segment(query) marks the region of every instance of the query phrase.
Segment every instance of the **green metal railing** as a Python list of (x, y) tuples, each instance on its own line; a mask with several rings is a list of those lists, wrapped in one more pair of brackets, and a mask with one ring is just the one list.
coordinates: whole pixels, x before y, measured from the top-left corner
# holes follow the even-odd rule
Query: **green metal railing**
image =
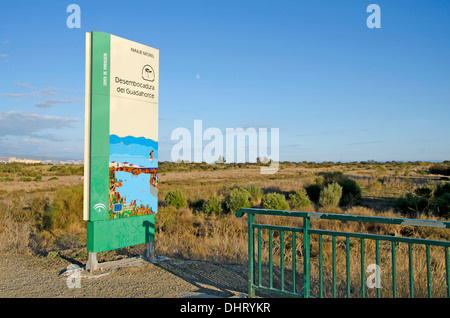
[[(324, 253), (324, 241), (331, 245), (331, 284), (326, 285), (332, 296), (337, 298), (338, 290), (337, 279), (341, 282), (339, 286), (341, 295), (349, 297), (359, 289), (358, 297), (366, 298), (368, 289), (376, 289), (376, 297), (381, 297), (382, 290), (385, 297), (398, 297), (398, 265), (402, 265), (402, 281), (406, 279), (407, 296), (413, 298), (417, 287), (425, 288), (416, 284), (415, 275), (422, 275), (420, 282), (426, 282), (426, 296), (432, 298), (432, 275), (438, 272), (440, 278), (438, 289), (446, 297), (450, 297), (449, 241), (366, 233), (343, 232), (312, 228), (310, 220), (331, 220), (347, 222), (380, 223), (382, 224), (450, 229), (450, 222), (416, 219), (396, 218), (309, 212), (288, 211), (242, 208), (236, 213), (236, 217), (248, 216), (248, 281), (249, 297), (255, 297), (255, 291), (294, 297), (324, 297), (324, 255), (328, 259), (330, 255)], [(301, 227), (260, 224), (255, 224), (255, 215), (266, 215), (301, 218), (303, 222)], [(367, 286), (366, 269), (367, 248), (370, 242), (375, 242), (375, 278), (376, 286)], [(380, 285), (380, 242), (384, 251), (388, 250), (391, 281), (389, 285), (390, 289)], [(418, 250), (418, 246), (425, 246), (426, 275), (421, 273), (424, 269), (414, 263), (413, 252)], [(337, 249), (345, 250), (345, 279), (337, 276)], [(318, 249), (313, 258), (319, 277), (311, 277), (311, 236), (317, 241)], [(360, 275), (357, 283), (351, 281), (351, 256), (359, 261), (357, 270)], [(397, 250), (406, 245), (405, 254), (406, 264), (401, 264), (397, 258)], [(276, 252), (279, 257), (279, 266), (274, 266), (274, 246), (276, 242), (277, 247)], [(438, 256), (430, 257), (430, 250), (432, 246), (437, 249)], [(287, 278), (287, 253), (290, 259), (290, 274)], [(313, 278), (316, 295), (311, 295), (312, 279)], [(264, 259), (263, 246), (269, 259)], [(351, 247), (358, 246), (352, 250), (359, 254), (353, 256)], [(416, 257), (415, 262), (423, 261), (422, 257)], [(326, 266), (325, 270), (329, 276), (330, 268)], [(268, 238), (263, 239), (264, 230)], [(299, 269), (298, 262), (304, 263)], [(278, 286), (273, 283), (276, 277)], [(337, 248), (337, 239), (341, 240)], [(354, 240), (360, 241), (355, 245)], [(442, 289), (446, 289), (444, 294)]]

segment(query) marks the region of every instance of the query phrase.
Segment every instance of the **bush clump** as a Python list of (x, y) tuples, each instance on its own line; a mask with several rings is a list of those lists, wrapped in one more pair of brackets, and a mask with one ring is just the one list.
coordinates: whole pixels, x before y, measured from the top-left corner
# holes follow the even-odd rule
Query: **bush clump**
[(203, 207), (202, 209), (204, 213), (209, 215), (214, 214), (219, 214), (223, 211), (222, 204), (222, 203), (218, 197), (214, 196), (213, 196), (204, 202)]
[(327, 186), (329, 184), (336, 183), (340, 184), (343, 181), (347, 179), (343, 172), (339, 171), (335, 172), (320, 172), (318, 175), (323, 178), (323, 180), (322, 184), (325, 186)]
[(187, 201), (183, 194), (180, 190), (171, 190), (173, 191), (169, 191), (165, 197), (165, 202), (169, 205), (179, 208), (186, 206), (187, 202)]
[(338, 184), (342, 187), (342, 196), (339, 205), (344, 206), (349, 206), (360, 205), (362, 202), (362, 190), (359, 184), (355, 180), (348, 178), (347, 178), (342, 181)]
[(338, 206), (342, 196), (342, 188), (337, 182), (333, 182), (321, 190), (319, 199), (319, 203), (322, 207), (329, 208), (334, 208)]
[[(339, 185), (342, 189), (342, 193), (341, 198), (338, 205), (343, 206), (349, 206), (358, 205), (362, 203), (362, 189), (357, 181), (346, 176), (342, 172), (338, 171), (339, 172), (325, 172), (319, 173), (319, 177), (316, 179), (320, 179), (322, 181), (318, 185), (322, 190), (329, 185), (335, 183)], [(313, 189), (312, 191), (317, 191), (317, 189)], [(315, 201), (314, 200), (310, 195), (311, 200)], [(313, 195), (317, 195), (315, 192)]]
[(425, 197), (416, 196), (411, 193), (408, 193), (397, 199), (397, 205), (400, 210), (405, 213), (409, 215), (413, 215), (414, 213), (421, 212), (425, 211), (428, 207), (428, 201)]
[(397, 206), (400, 210), (400, 211), (409, 215), (426, 212), (432, 213), (437, 216), (448, 218), (450, 217), (450, 183), (440, 183), (440, 184), (422, 187), (415, 189), (413, 193), (407, 193), (397, 200)]
[(433, 189), (429, 187), (421, 187), (416, 189), (415, 188), (414, 192), (416, 195), (422, 197), (427, 198), (427, 199), (432, 197), (433, 193)]
[(436, 187), (433, 194), (435, 197), (439, 197), (445, 194), (446, 193), (450, 193), (450, 183), (441, 183), (437, 185), (436, 186)]
[(250, 195), (252, 202), (255, 204), (259, 203), (263, 195), (263, 192), (261, 188), (255, 186), (251, 186), (246, 189)]
[(235, 188), (230, 195), (226, 198), (225, 203), (227, 210), (233, 212), (233, 213), (237, 212), (240, 208), (249, 208), (252, 206), (251, 201), (251, 197), (250, 193), (246, 190), (242, 188)]
[(311, 201), (309, 197), (308, 196), (307, 191), (303, 189), (304, 190), (297, 191), (289, 196), (290, 200), (291, 207), (295, 209), (301, 208), (302, 207), (306, 207), (310, 205), (311, 203)]
[(264, 195), (261, 200), (261, 204), (264, 209), (279, 210), (287, 210), (289, 209), (289, 205), (286, 201), (285, 196), (279, 193), (276, 193), (272, 192), (274, 193), (269, 193)]
[(450, 218), (450, 193), (446, 193), (434, 198), (433, 199), (430, 203), (432, 209), (435, 213), (436, 215), (447, 218)]
[(312, 184), (307, 186), (306, 185), (305, 190), (306, 192), (311, 201), (315, 202), (313, 203), (318, 203), (320, 195), (320, 193), (322, 189), (320, 185), (318, 184)]
[(433, 174), (439, 174), (447, 176), (450, 176), (450, 164), (447, 162), (443, 163), (439, 163), (434, 165), (430, 167), (429, 171)]
[(82, 165), (66, 164), (64, 165), (55, 165), (50, 168), (49, 171), (53, 172), (58, 176), (80, 175), (83, 175), (84, 170), (84, 166)]

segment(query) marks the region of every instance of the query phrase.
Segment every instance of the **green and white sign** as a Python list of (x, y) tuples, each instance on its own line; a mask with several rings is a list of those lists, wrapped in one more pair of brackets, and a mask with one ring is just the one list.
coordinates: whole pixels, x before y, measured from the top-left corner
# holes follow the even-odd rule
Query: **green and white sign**
[(109, 34), (94, 31), (86, 34), (86, 90), (85, 141), (84, 218), (87, 222), (87, 252), (101, 252), (153, 241), (155, 216), (157, 212), (158, 162), (158, 100), (159, 50)]

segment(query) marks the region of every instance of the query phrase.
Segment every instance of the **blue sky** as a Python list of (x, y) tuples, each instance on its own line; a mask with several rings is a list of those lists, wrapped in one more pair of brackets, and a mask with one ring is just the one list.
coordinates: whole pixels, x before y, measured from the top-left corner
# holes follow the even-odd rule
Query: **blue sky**
[[(83, 159), (84, 121), (84, 93), (85, 33), (94, 30), (109, 33), (160, 49), (159, 142), (160, 160), (170, 160), (170, 151), (175, 142), (170, 137), (174, 128), (183, 127), (193, 130), (195, 119), (203, 120), (203, 128), (216, 127), (220, 129), (244, 127), (280, 128), (280, 160), (301, 161), (432, 160), (440, 161), (450, 159), (450, 131), (447, 126), (450, 115), (450, 1), (383, 1), (379, 0), (257, 1), (75, 1), (3, 1), (0, 15), (0, 154), (50, 156), (77, 159)], [(81, 29), (68, 29), (66, 7), (73, 2), (81, 7)], [(366, 7), (373, 2), (381, 7), (381, 29), (368, 29)]]

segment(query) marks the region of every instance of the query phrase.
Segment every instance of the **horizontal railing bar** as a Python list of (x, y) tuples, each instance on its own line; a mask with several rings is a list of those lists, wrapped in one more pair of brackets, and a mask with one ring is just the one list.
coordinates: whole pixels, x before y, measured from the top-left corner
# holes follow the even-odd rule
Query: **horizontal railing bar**
[(361, 233), (345, 232), (326, 230), (314, 229), (310, 229), (309, 232), (311, 234), (317, 234), (333, 236), (361, 238), (366, 239), (381, 240), (393, 242), (400, 242), (418, 244), (440, 246), (445, 246), (450, 247), (450, 241), (441, 241), (424, 239), (404, 237), (400, 237), (394, 236), (373, 234), (365, 233)]
[[(345, 237), (365, 238), (370, 239), (379, 240), (400, 242), (418, 244), (430, 244), (436, 246), (441, 246), (450, 247), (450, 241), (442, 241), (423, 239), (418, 238), (400, 237), (395, 236), (364, 233), (344, 232), (327, 230), (315, 229), (310, 229), (310, 234), (318, 234), (334, 236)], [(285, 226), (280, 226), (261, 224), (253, 224), (252, 228), (259, 229), (263, 229), (285, 231), (297, 232), (302, 233), (304, 228), (300, 228)]]
[[(369, 239), (400, 242), (418, 244), (428, 244), (436, 246), (441, 246), (450, 247), (450, 241), (442, 241), (423, 239), (418, 238), (400, 237), (395, 236), (374, 234), (366, 233), (344, 232), (327, 230), (314, 229), (310, 229), (310, 234), (318, 234), (334, 236), (345, 237), (365, 238)], [(261, 224), (253, 224), (253, 228), (258, 229), (263, 229), (296, 232), (303, 233), (303, 228), (290, 227), (286, 226), (280, 226)]]
[(299, 232), (303, 232), (303, 228), (292, 227), (284, 226), (280, 226), (261, 224), (253, 224), (252, 227), (256, 229), (262, 229), (275, 230), (284, 231)]
[(380, 223), (409, 226), (429, 227), (440, 228), (450, 228), (450, 221), (445, 221), (425, 220), (419, 219), (397, 218), (371, 216), (353, 215), (330, 213), (308, 212), (295, 211), (277, 210), (246, 208), (241, 208), (234, 214), (238, 217), (242, 217), (246, 213), (256, 215), (269, 215), (295, 217), (305, 217), (313, 219), (321, 219), (334, 220), (358, 222)]

